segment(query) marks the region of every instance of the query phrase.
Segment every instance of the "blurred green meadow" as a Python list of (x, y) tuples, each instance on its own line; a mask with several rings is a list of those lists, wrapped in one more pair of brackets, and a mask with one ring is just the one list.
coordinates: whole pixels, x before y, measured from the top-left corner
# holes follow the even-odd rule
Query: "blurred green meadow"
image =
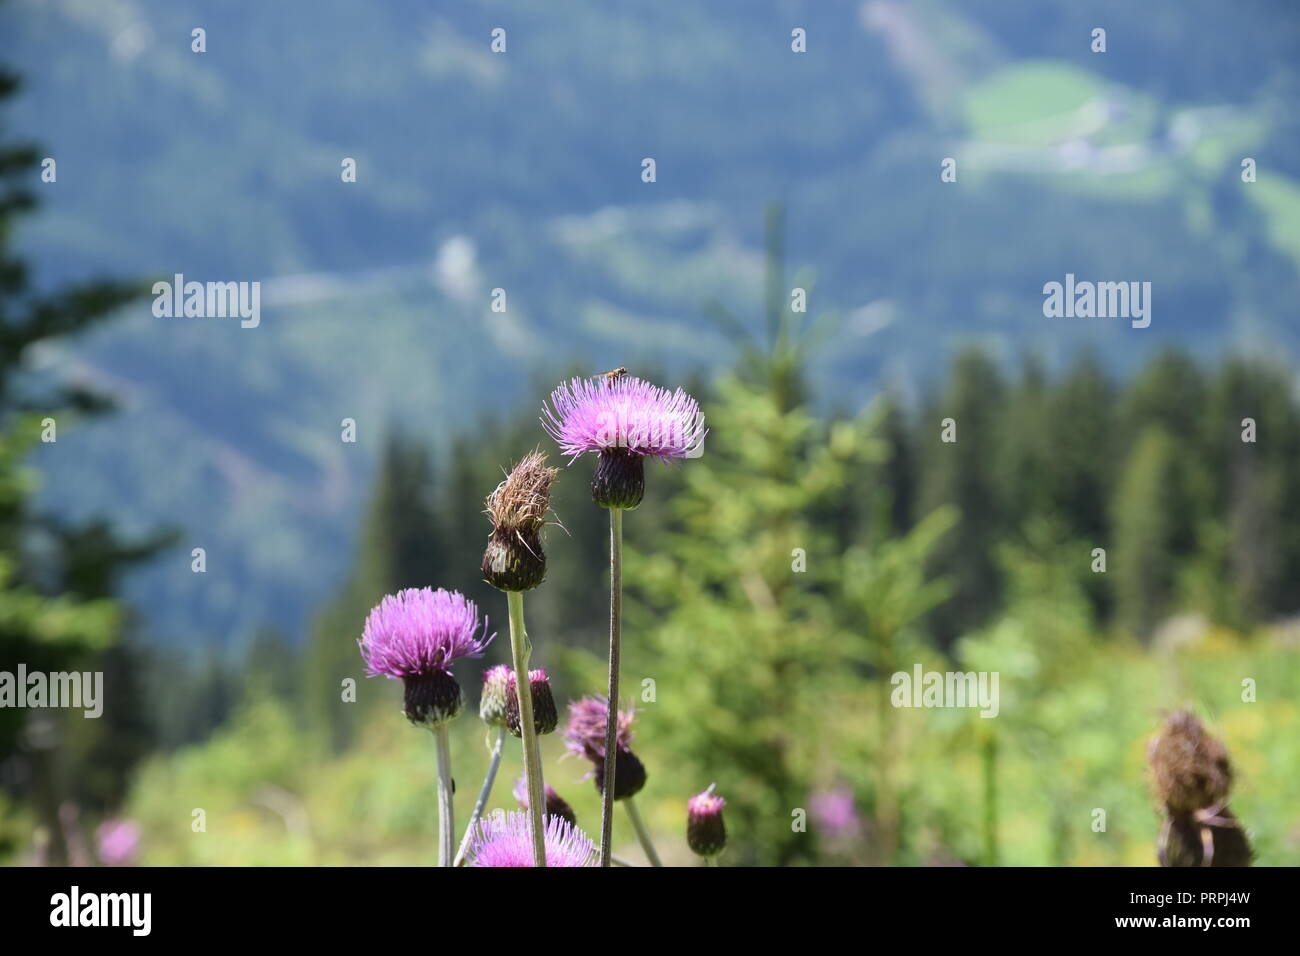
[[(624, 705), (637, 708), (634, 744), (650, 775), (639, 801), (667, 864), (693, 863), (684, 842), (685, 800), (714, 782), (727, 801), (730, 865), (1152, 865), (1159, 822), (1149, 791), (1145, 747), (1165, 714), (1190, 705), (1227, 744), (1238, 775), (1232, 809), (1246, 823), (1261, 866), (1300, 861), (1300, 624), (1284, 619), (1299, 553), (1293, 518), (1295, 441), (1243, 444), (1236, 421), (1241, 407), (1255, 409), (1269, 434), (1297, 436), (1300, 410), (1265, 363), (1229, 362), (1204, 368), (1172, 352), (1119, 388), (1084, 360), (1061, 379), (1043, 379), (1033, 365), (1007, 376), (978, 351), (965, 352), (935, 400), (968, 429), (954, 445), (940, 442), (937, 415), (907, 414), (885, 394), (854, 416), (812, 414), (796, 317), (776, 309), (777, 347), (750, 352), (736, 370), (700, 392), (711, 431), (703, 458), (648, 470), (647, 502), (626, 517)], [(362, 678), (356, 642), (367, 609), (385, 593), (422, 582), (464, 588), (501, 627), (504, 598), (475, 579), (486, 526), (477, 509), (497, 470), (542, 438), (525, 409), (516, 421), (485, 425), (442, 471), (428, 469), (418, 441), (393, 439), (373, 491), (352, 573), (301, 649), (267, 637), (230, 665), (169, 674), (153, 705), (179, 714), (209, 713), (214, 726), (202, 738), (141, 757), (113, 814), (141, 826), (139, 862), (158, 865), (431, 864), (436, 850), (433, 738), (404, 721), (397, 682)], [(604, 515), (587, 500), (590, 463), (580, 461), (560, 473), (547, 542), (550, 576), (527, 600), (535, 665), (547, 667), (560, 703), (603, 688)], [(892, 674), (922, 670), (999, 673), (998, 713), (891, 706)], [(468, 703), (452, 728), (457, 813), (463, 827), (487, 762), (489, 731), (476, 717), (480, 661), (456, 666)], [(590, 833), (598, 823), (598, 798), (584, 761), (565, 756), (559, 734), (544, 738), (545, 773)], [(33, 809), (9, 800), (2, 815), (10, 862), (22, 862), (40, 825)], [(1059, 460), (1057, 427), (1081, 401), (1098, 427), (1073, 433), (1072, 460)], [(490, 807), (512, 808), (519, 749), (511, 737)], [(618, 856), (645, 863), (625, 818), (615, 829)], [(842, 796), (839, 813), (817, 809), (829, 793)], [(481, 664), (506, 659), (503, 636)], [(75, 789), (79, 758), (70, 755), (64, 771)]]
[[(1239, 781), (1232, 807), (1248, 826), (1260, 865), (1295, 865), (1300, 859), (1299, 711), (1293, 694), (1300, 677), (1292, 634), (1212, 632), (1192, 647), (1152, 653), (1133, 646), (1066, 652), (1051, 647), (1048, 635), (1032, 635), (1027, 618), (1010, 615), (968, 653), (977, 659), (992, 643), (1016, 655), (1017, 673), (1003, 672), (1003, 717), (985, 723), (969, 713), (904, 710), (889, 720), (900, 820), (896, 863), (903, 865), (972, 864), (1092, 866), (1152, 866), (1159, 822), (1147, 792), (1146, 744), (1159, 708), (1197, 700), (1233, 753)], [(123, 812), (144, 828), (141, 863), (152, 865), (431, 865), (436, 859), (435, 773), (429, 736), (405, 725), (396, 696), (365, 725), (349, 753), (328, 759), (285, 704), (268, 696), (246, 702), (210, 742), (144, 763)], [(683, 761), (659, 725), (698, 718), (667, 700), (642, 708), (636, 746), (650, 773), (640, 802), (666, 866), (693, 864), (685, 842), (685, 798), (716, 780), (726, 796), (731, 849), (722, 863), (778, 862), (758, 838), (778, 833), (790, 863), (855, 865), (880, 862), (869, 826), (858, 840), (825, 835), (813, 819), (806, 834), (785, 835), (806, 798), (790, 807), (773, 801), (760, 768), (737, 771), (725, 745), (714, 747), (712, 761)], [(811, 792), (818, 781), (848, 784), (868, 822), (878, 782), (880, 721), (872, 700), (885, 690), (869, 681), (842, 681), (820, 701), (825, 714), (787, 726), (790, 773)], [(551, 737), (544, 742), (547, 779), (574, 808), (580, 825), (589, 832), (597, 828), (600, 802), (586, 770)], [(487, 762), (484, 727), (469, 715), (455, 724), (453, 737), (458, 817), (463, 826)], [(491, 807), (516, 808), (508, 791), (521, 771), (517, 747), (510, 747)], [(1268, 698), (1243, 705), (1223, 674), (1261, 674)], [(626, 822), (619, 818), (615, 854), (638, 865), (646, 862)], [(189, 807), (205, 810), (207, 833), (192, 833)], [(1105, 811), (1105, 832), (1093, 831), (1097, 807)], [(993, 741), (995, 766), (985, 767), (982, 752)], [(929, 668), (949, 663), (937, 653), (925, 656)], [(1039, 683), (1038, 675), (1059, 668), (1056, 680)], [(706, 714), (707, 725), (727, 722), (724, 715)]]

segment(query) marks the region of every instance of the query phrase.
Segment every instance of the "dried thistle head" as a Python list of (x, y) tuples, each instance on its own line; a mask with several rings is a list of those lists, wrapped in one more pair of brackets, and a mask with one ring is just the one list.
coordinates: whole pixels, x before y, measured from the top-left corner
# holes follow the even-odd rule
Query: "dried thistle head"
[(488, 497), (485, 510), (496, 532), (502, 530), (527, 534), (538, 534), (545, 523), (545, 517), (549, 509), (550, 487), (560, 469), (546, 466), (546, 456), (537, 449), (524, 457)]
[(487, 498), (485, 511), (494, 527), (483, 558), (482, 571), (486, 581), (500, 590), (514, 592), (529, 590), (541, 584), (545, 577), (546, 561), (541, 535), (549, 507), (551, 485), (559, 470), (547, 466), (545, 456), (535, 449), (523, 458)]
[(1148, 751), (1156, 797), (1168, 813), (1175, 816), (1193, 814), (1198, 811), (1222, 808), (1227, 802), (1232, 782), (1232, 771), (1228, 754), (1222, 742), (1208, 732), (1194, 714), (1185, 710), (1170, 715), (1159, 735), (1151, 741)]

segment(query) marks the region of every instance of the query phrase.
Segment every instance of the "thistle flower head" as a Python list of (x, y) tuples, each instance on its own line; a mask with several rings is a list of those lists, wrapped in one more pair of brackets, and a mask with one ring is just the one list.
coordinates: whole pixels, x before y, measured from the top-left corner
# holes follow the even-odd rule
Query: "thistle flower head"
[(423, 677), (438, 671), (449, 672), (452, 664), (459, 659), (479, 656), (495, 635), (486, 636), (487, 621), (480, 622), (476, 605), (459, 593), (427, 588), (406, 589), (385, 597), (368, 615), (359, 644), (366, 666), (366, 676), (385, 676), (391, 678)]
[(715, 793), (716, 783), (713, 783), (704, 791), (691, 797), (688, 801), (688, 813), (702, 817), (721, 814), (726, 803), (725, 799)]
[(131, 820), (111, 819), (101, 824), (96, 832), (98, 857), (105, 866), (128, 866), (134, 862), (138, 853), (141, 839), (140, 826)]
[[(565, 731), (565, 745), (571, 754), (584, 757), (593, 763), (592, 776), (598, 791), (604, 792), (604, 749), (609, 710), (608, 701), (603, 697), (588, 696), (569, 704), (569, 717)], [(644, 787), (647, 777), (645, 766), (631, 750), (633, 711), (618, 711), (617, 717), (614, 777), (614, 800), (632, 797)]]
[(671, 392), (632, 376), (623, 376), (612, 380), (574, 379), (555, 388), (542, 417), (543, 426), (570, 459), (587, 452), (624, 451), (634, 456), (673, 459), (688, 457), (698, 448), (706, 433), (698, 403), (682, 389)]
[[(609, 707), (607, 698), (596, 696), (587, 696), (569, 703), (568, 719), (564, 733), (566, 747), (571, 754), (596, 762), (603, 761)], [(616, 744), (619, 751), (630, 753), (630, 744), (633, 738), (631, 727), (635, 711), (619, 711)]]
[(508, 679), (513, 673), (509, 665), (497, 665), (488, 669), (483, 676), (483, 685), (480, 702), (480, 718), (489, 726), (504, 727), (506, 722), (507, 694)]
[[(534, 669), (529, 672), (529, 678), (534, 728), (539, 735), (551, 734), (558, 726), (558, 713), (547, 673), (544, 669)], [(505, 723), (508, 730), (516, 737), (522, 737), (521, 715), (519, 703), (517, 675), (512, 669), (507, 676), (505, 703)]]
[[(516, 811), (508, 814), (499, 811), (478, 821), (468, 853), (471, 865), (479, 867), (529, 867), (533, 865), (533, 849), (528, 814)], [(593, 867), (596, 862), (595, 845), (582, 831), (558, 816), (546, 816), (544, 831), (544, 845), (547, 867)]]
[(1232, 771), (1227, 751), (1223, 744), (1208, 732), (1191, 711), (1181, 711), (1170, 716), (1161, 732), (1149, 745), (1148, 753), (1156, 797), (1171, 815), (1190, 814), (1200, 810), (1221, 808), (1227, 801), (1232, 781)]
[(479, 656), (493, 637), (486, 637), (486, 621), (480, 626), (476, 605), (459, 593), (424, 588), (403, 590), (386, 597), (369, 613), (359, 644), (368, 676), (383, 676), (403, 680), (405, 687), (404, 711), (411, 722), (431, 729), (456, 716), (462, 707), (462, 692), (449, 668), (460, 658)]
[(819, 832), (831, 841), (846, 841), (855, 839), (861, 835), (862, 823), (856, 809), (853, 792), (847, 787), (840, 786), (829, 790), (815, 792), (810, 796), (809, 803), (810, 813)]
[(544, 455), (535, 451), (524, 457), (487, 499), (485, 510), (494, 527), (482, 559), (481, 570), (487, 582), (502, 591), (521, 592), (537, 587), (543, 582), (546, 572), (546, 559), (541, 533), (549, 507), (549, 489), (558, 469), (546, 467)]
[[(563, 819), (572, 826), (576, 826), (576, 816), (570, 805), (565, 801), (551, 785), (547, 784), (544, 787), (544, 813), (548, 816), (555, 816)], [(526, 775), (520, 775), (513, 789), (513, 794), (521, 808), (526, 812), (529, 808), (529, 799)]]
[(716, 784), (711, 784), (706, 790), (688, 799), (687, 842), (692, 851), (698, 855), (706, 857), (718, 854), (726, 847), (726, 833), (722, 810), (725, 805), (725, 800), (714, 792)]

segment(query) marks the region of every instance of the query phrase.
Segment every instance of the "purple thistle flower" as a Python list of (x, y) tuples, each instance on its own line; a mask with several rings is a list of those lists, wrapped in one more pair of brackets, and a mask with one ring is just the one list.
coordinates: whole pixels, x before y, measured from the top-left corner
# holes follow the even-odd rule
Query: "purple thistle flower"
[(693, 815), (704, 816), (710, 816), (720, 814), (726, 803), (725, 799), (715, 793), (716, 783), (709, 786), (706, 790), (688, 799), (688, 812)]
[(830, 790), (814, 793), (810, 798), (810, 811), (816, 826), (831, 841), (848, 841), (857, 839), (862, 834), (862, 824), (856, 810), (853, 792), (847, 787), (837, 787)]
[[(564, 734), (566, 747), (571, 754), (596, 762), (603, 762), (606, 731), (609, 711), (608, 701), (604, 697), (587, 696), (577, 701), (570, 702), (568, 709), (568, 720)], [(629, 752), (632, 739), (631, 728), (635, 711), (619, 711), (616, 744), (620, 751)]]
[[(533, 867), (533, 847), (529, 820), (526, 813), (516, 811), (508, 814), (498, 811), (478, 823), (468, 854), (472, 866), (481, 867)], [(591, 840), (580, 830), (558, 816), (547, 816), (543, 833), (547, 867), (587, 867), (595, 865), (596, 850)]]
[(369, 613), (359, 645), (367, 666), (366, 676), (385, 676), (391, 678), (427, 677), (436, 672), (449, 672), (454, 661), (469, 657), (479, 657), (495, 635), (486, 636), (487, 622), (483, 621), (481, 638), (477, 606), (459, 593), (427, 588), (407, 589), (386, 597)]
[(487, 622), (483, 622), (481, 636), (477, 606), (459, 593), (426, 588), (404, 590), (384, 598), (368, 615), (359, 644), (368, 677), (379, 676), (403, 680), (405, 687), (405, 712), (410, 722), (433, 729), (459, 714), (462, 702), (461, 690), (449, 668), (458, 659), (480, 656), (495, 635), (486, 636)]
[(106, 821), (97, 829), (97, 847), (99, 860), (106, 866), (127, 866), (133, 863), (138, 853), (141, 839), (141, 831), (139, 825), (132, 821), (115, 819)]
[[(603, 697), (588, 696), (569, 704), (569, 717), (564, 734), (566, 746), (570, 753), (592, 761), (596, 788), (603, 792), (605, 763), (604, 754), (605, 739), (609, 710), (607, 699)], [(614, 800), (632, 797), (644, 787), (648, 774), (643, 764), (630, 748), (632, 738), (631, 727), (635, 711), (618, 711), (614, 768), (615, 773)]]
[(613, 380), (573, 379), (552, 391), (550, 406), (544, 406), (543, 426), (565, 454), (574, 460), (583, 453), (622, 450), (636, 456), (656, 457), (665, 460), (692, 457), (706, 434), (698, 402), (681, 389), (671, 392), (634, 377), (623, 376)]

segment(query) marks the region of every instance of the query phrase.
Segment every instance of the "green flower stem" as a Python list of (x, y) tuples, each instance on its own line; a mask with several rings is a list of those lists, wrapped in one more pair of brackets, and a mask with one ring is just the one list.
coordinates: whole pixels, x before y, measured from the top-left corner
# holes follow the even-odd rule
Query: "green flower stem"
[(622, 802), (632, 823), (638, 838), (650, 862), (653, 867), (661, 867), (662, 863), (653, 845), (648, 832), (632, 797), (627, 797)]
[(454, 845), (454, 816), (449, 736), (445, 720), (433, 729), (436, 744), (438, 776), (439, 820), (439, 866), (451, 867)]
[(478, 797), (470, 818), (469, 823), (455, 858), (454, 866), (459, 867), (464, 864), (468, 848), (476, 826), (482, 815), (494, 784), (500, 766), (506, 730), (500, 726), (490, 752), (490, 762)]
[(509, 591), (507, 595), (508, 601), (511, 645), (522, 736), (524, 770), (529, 798), (529, 813), (534, 852), (534, 866), (546, 867), (543, 820), (545, 797), (539, 746), (534, 721), (529, 673), (529, 661), (531, 650), (524, 624), (522, 592)]
[(997, 771), (998, 742), (993, 730), (980, 726), (980, 748), (983, 810), (981, 824), (983, 840), (983, 858), (982, 865), (998, 867)]
[(608, 709), (603, 768), (600, 852), (600, 867), (611, 866), (613, 809), (615, 786), (616, 743), (618, 722), (618, 701), (621, 640), (621, 562), (622, 540), (622, 509), (610, 508), (610, 614), (608, 676)]

